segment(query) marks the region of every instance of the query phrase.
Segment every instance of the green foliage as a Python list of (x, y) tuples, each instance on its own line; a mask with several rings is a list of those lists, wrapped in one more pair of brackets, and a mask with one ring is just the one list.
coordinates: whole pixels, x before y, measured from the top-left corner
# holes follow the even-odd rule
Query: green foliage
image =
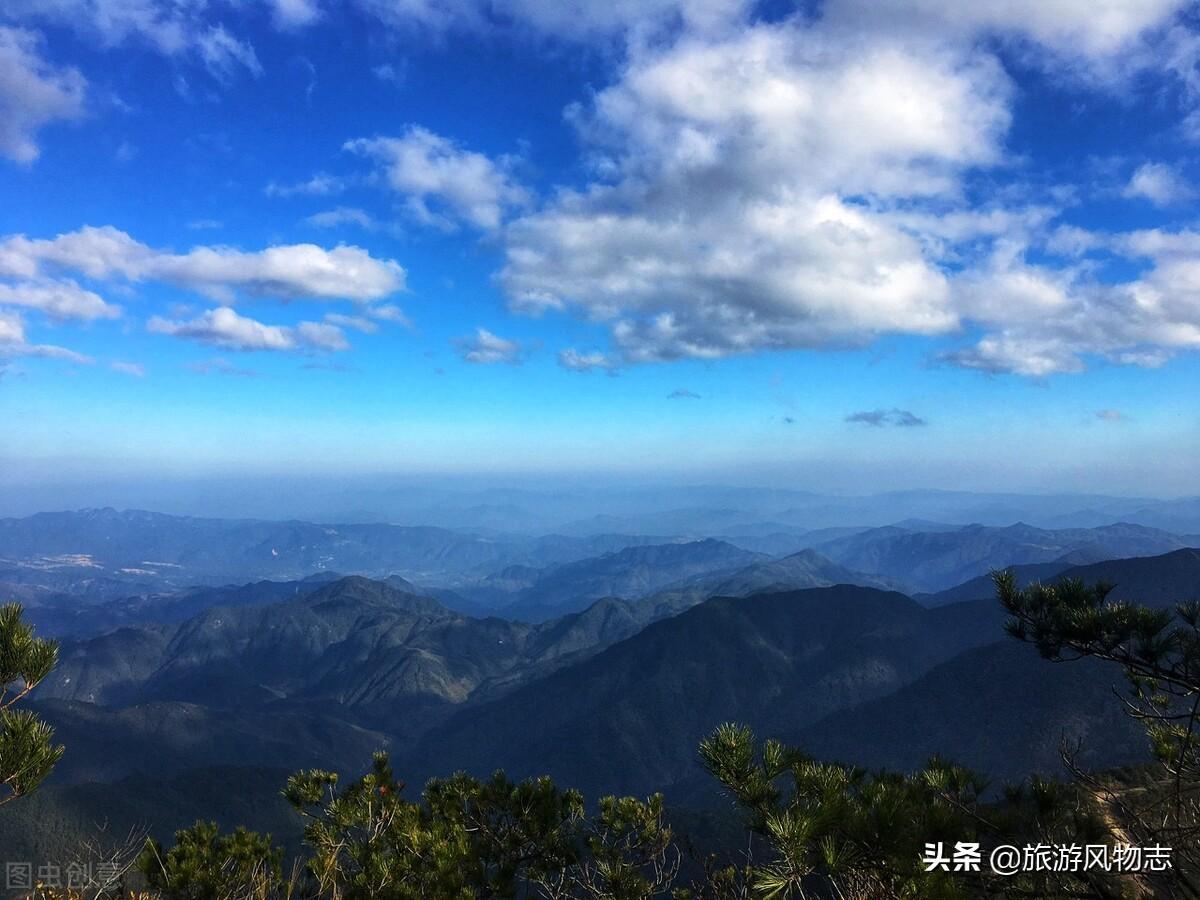
[(918, 774), (868, 773), (856, 768), (814, 761), (797, 750), (769, 740), (759, 745), (749, 728), (726, 723), (701, 743), (700, 754), (705, 767), (723, 784), (746, 814), (750, 828), (768, 847), (767, 859), (755, 860), (748, 877), (756, 897), (777, 898), (814, 896), (900, 898), (947, 898), (1081, 895), (1090, 886), (1079, 877), (1047, 873), (1001, 878), (989, 872), (985, 861), (980, 872), (927, 871), (923, 861), (926, 843), (940, 843), (951, 849), (958, 842), (979, 843), (984, 857), (997, 844), (1074, 843), (1084, 835), (1105, 834), (1104, 824), (1064, 786), (1035, 780), (1028, 787), (1009, 789), (1001, 802), (984, 803), (987, 783), (975, 773), (935, 758)]
[(274, 847), (270, 837), (239, 828), (231, 834), (221, 835), (215, 823), (200, 821), (190, 828), (176, 832), (174, 846), (168, 851), (151, 838), (137, 862), (137, 867), (146, 877), (148, 885), (170, 900), (233, 900), (273, 896), (282, 886), (282, 850)]
[(1043, 657), (1057, 662), (1088, 657), (1119, 663), (1129, 684), (1127, 711), (1144, 725), (1153, 755), (1163, 767), (1161, 776), (1132, 790), (1110, 778), (1100, 779), (1078, 769), (1067, 754), (1067, 763), (1079, 781), (1101, 797), (1132, 837), (1144, 844), (1161, 844), (1174, 847), (1174, 877), (1186, 886), (1189, 896), (1200, 896), (1200, 734), (1200, 602), (1188, 602), (1166, 610), (1110, 601), (1111, 586), (1104, 584), (1086, 585), (1076, 578), (1049, 585), (1037, 584), (1019, 590), (1012, 572), (993, 573), (999, 599), (1011, 617), (1005, 627), (1015, 638), (1034, 644)]
[(15, 710), (13, 706), (31, 692), (52, 670), (58, 658), (58, 642), (36, 638), (31, 626), (22, 620), (22, 607), (17, 603), (0, 607), (0, 806), (32, 791), (45, 779), (64, 752), (64, 748), (53, 744), (54, 729), (28, 710)]
[(406, 800), (385, 754), (377, 754), (371, 772), (340, 791), (336, 774), (320, 771), (301, 772), (291, 778), (283, 794), (296, 809), (310, 819), (304, 836), (313, 853), (308, 866), (322, 894), (336, 897), (393, 900), (428, 897), (469, 898), (527, 896), (637, 900), (665, 894), (674, 879), (678, 861), (663, 816), (662, 799), (604, 798), (595, 817), (586, 816), (583, 797), (575, 790), (561, 790), (547, 777), (515, 783), (499, 772), (485, 782), (462, 774), (428, 783), (421, 803)]

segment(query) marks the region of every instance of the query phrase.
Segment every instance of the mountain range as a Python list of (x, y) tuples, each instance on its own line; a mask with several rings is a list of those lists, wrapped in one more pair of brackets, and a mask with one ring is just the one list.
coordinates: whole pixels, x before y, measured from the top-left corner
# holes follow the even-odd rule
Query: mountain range
[[(1146, 742), (1111, 694), (1120, 672), (1100, 664), (1051, 665), (1002, 634), (1003, 617), (983, 568), (1034, 557), (1015, 568), (1022, 581), (1068, 576), (1116, 583), (1115, 597), (1163, 606), (1198, 595), (1200, 550), (1175, 546), (1186, 540), (1135, 525), (1050, 531), (911, 521), (886, 528), (822, 533), (816, 547), (773, 558), (719, 539), (650, 541), (612, 548), (623, 539), (531, 538), (524, 557), (494, 550), (502, 565), (445, 587), (428, 587), (397, 573), (376, 579), (324, 570), (299, 579), (149, 590), (114, 598), (74, 588), (66, 577), (33, 598), (32, 617), (63, 638), (59, 665), (34, 694), (33, 701), (69, 749), (46, 791), (58, 803), (92, 809), (105, 784), (133, 793), (210, 782), (212, 771), (234, 772), (261, 787), (263, 774), (320, 765), (351, 773), (365, 766), (373, 749), (386, 748), (410, 784), (460, 767), (483, 775), (500, 766), (517, 776), (547, 773), (590, 794), (663, 790), (677, 807), (712, 807), (718, 800), (695, 758), (697, 742), (722, 721), (737, 720), (817, 755), (871, 766), (916, 767), (933, 751), (955, 757), (997, 779), (1062, 772), (1057, 752), (1063, 740), (1081, 742), (1081, 759), (1098, 768), (1143, 760)], [(909, 580), (936, 585), (957, 571), (971, 573), (961, 585), (913, 597), (894, 589), (902, 579), (856, 566), (899, 569)], [(1093, 552), (1112, 553), (1122, 541), (1140, 551), (1168, 545), (1164, 554), (1073, 564)], [(136, 796), (116, 806), (133, 811), (148, 808)], [(196, 811), (203, 805), (183, 801), (172, 809)]]

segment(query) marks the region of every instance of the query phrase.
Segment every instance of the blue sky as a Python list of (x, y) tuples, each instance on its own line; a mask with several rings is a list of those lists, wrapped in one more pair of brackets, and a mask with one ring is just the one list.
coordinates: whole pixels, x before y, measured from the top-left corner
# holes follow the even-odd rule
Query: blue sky
[(14, 0), (0, 8), (0, 457), (8, 482), (258, 473), (623, 474), (852, 491), (925, 486), (1178, 495), (1195, 492), (1200, 374), (1200, 165), (1200, 28), (1194, 5), (1175, 1), (896, 0), (882, 11), (863, 0), (761, 5), (737, 0), (268, 0)]

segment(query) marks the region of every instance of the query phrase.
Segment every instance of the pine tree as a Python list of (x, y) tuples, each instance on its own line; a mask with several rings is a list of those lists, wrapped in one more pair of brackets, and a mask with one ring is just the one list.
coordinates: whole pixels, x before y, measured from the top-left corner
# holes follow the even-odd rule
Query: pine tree
[(1098, 776), (1077, 766), (1072, 748), (1064, 747), (1064, 760), (1075, 779), (1104, 801), (1112, 818), (1139, 844), (1172, 847), (1171, 896), (1200, 897), (1200, 602), (1179, 603), (1174, 609), (1154, 609), (1110, 600), (1111, 584), (1085, 585), (1080, 579), (1065, 579), (1050, 585), (1036, 583), (1020, 590), (1011, 571), (993, 573), (1000, 601), (1011, 616), (1005, 627), (1014, 638), (1034, 644), (1044, 659), (1066, 661), (1088, 657), (1120, 664), (1130, 687), (1125, 710), (1144, 726), (1160, 770), (1119, 778), (1110, 773)]
[(64, 748), (53, 744), (54, 729), (31, 711), (14, 709), (15, 705), (29, 694), (49, 673), (57, 662), (58, 642), (36, 638), (30, 625), (22, 620), (22, 607), (17, 603), (0, 607), (0, 806), (34, 790), (47, 776), (64, 753)]
[(151, 838), (136, 865), (161, 897), (173, 900), (210, 900), (214, 898), (263, 898), (277, 896), (283, 887), (282, 866), (283, 851), (274, 845), (270, 835), (261, 835), (239, 826), (232, 834), (221, 835), (215, 823), (198, 821), (193, 827), (176, 832), (174, 846), (167, 850)]

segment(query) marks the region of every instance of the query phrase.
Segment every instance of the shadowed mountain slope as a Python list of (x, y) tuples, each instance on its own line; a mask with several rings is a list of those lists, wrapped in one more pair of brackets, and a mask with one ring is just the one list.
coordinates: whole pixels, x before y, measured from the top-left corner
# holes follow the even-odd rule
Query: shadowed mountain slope
[(890, 693), (966, 647), (987, 643), (999, 633), (1000, 612), (990, 607), (967, 605), (929, 612), (901, 594), (849, 586), (738, 598), (716, 598), (651, 626), (589, 659), (525, 686), (500, 699), (461, 713), (426, 736), (415, 764), (424, 775), (451, 763), (484, 773), (500, 766), (519, 776), (544, 772), (591, 791), (645, 792), (694, 775), (696, 743), (721, 721), (737, 719), (768, 733), (790, 732), (835, 710)]
[(1033, 647), (1009, 640), (969, 650), (934, 668), (892, 695), (832, 714), (787, 739), (815, 757), (867, 766), (916, 771), (937, 753), (997, 779), (1019, 780), (1034, 772), (1057, 778), (1067, 777), (1060, 751), (1064, 741), (1079, 750), (1078, 761), (1087, 768), (1105, 768), (1148, 760), (1149, 746), (1144, 730), (1128, 716), (1112, 689), (1125, 690), (1121, 668), (1093, 660), (1059, 664), (1042, 660)]
[[(1012, 567), (1020, 584), (1027, 584), (1037, 580), (1051, 582), (1064, 578), (1079, 578), (1089, 584), (1103, 581), (1115, 586), (1110, 598), (1114, 600), (1135, 602), (1156, 607), (1172, 607), (1175, 603), (1200, 598), (1200, 549), (1186, 548), (1155, 556), (1116, 559), (1083, 565), (1070, 565), (1062, 563)], [(978, 577), (948, 590), (922, 597), (921, 601), (933, 606), (943, 603), (994, 598), (995, 590), (990, 575)]]

